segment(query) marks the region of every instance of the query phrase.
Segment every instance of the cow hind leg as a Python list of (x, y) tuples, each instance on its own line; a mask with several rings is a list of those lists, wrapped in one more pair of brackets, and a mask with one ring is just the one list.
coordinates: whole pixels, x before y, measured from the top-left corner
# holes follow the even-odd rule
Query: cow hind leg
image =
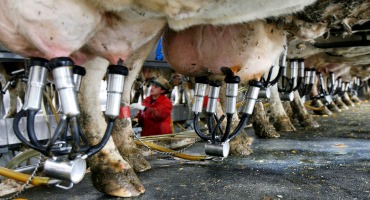
[[(136, 145), (133, 140), (132, 122), (131, 121), (130, 116), (123, 116), (123, 119), (118, 119), (117, 124), (112, 133), (113, 138), (116, 145), (120, 153), (126, 161), (128, 161), (135, 171), (140, 172), (145, 171), (151, 168), (150, 163), (144, 158), (140, 149)], [(161, 31), (159, 31), (153, 39), (137, 50), (129, 57), (125, 63), (129, 70), (129, 75), (125, 79), (125, 89), (122, 96), (121, 104), (124, 108), (129, 109), (130, 101), (130, 97), (131, 89), (135, 80), (142, 68), (142, 66), (146, 58), (154, 46), (155, 46), (156, 42), (160, 36)]]
[(334, 99), (335, 104), (342, 110), (348, 110), (349, 109), (347, 105), (343, 104), (345, 103), (343, 102), (341, 97), (338, 97)]
[(304, 106), (304, 105), (301, 100), (299, 93), (297, 92), (298, 91), (294, 92), (294, 100), (291, 102), (290, 103), (291, 107), (301, 126), (308, 128), (311, 127), (315, 128), (319, 127), (319, 125), (312, 117), (308, 112)]
[[(123, 159), (114, 142), (111, 137), (103, 149), (87, 160), (92, 173), (92, 182), (95, 188), (100, 191), (109, 195), (124, 197), (137, 196), (144, 192), (145, 190), (130, 164)], [(102, 79), (106, 71), (107, 61), (101, 58), (97, 58), (83, 65), (86, 67), (87, 72), (82, 81), (79, 98), (81, 114), (79, 119), (90, 144), (97, 144), (103, 136), (107, 125), (101, 109), (99, 97), (100, 85)]]
[(256, 136), (260, 137), (261, 138), (275, 138), (280, 137), (276, 130), (269, 122), (269, 121), (266, 116), (263, 104), (262, 102), (257, 102), (255, 105), (251, 119)]
[(318, 115), (332, 115), (333, 113), (324, 105), (320, 99), (317, 99), (312, 101), (311, 106), (318, 108), (320, 109), (318, 110), (313, 110), (314, 113)]
[(334, 102), (333, 100), (332, 102), (327, 105), (328, 109), (334, 113), (338, 113), (342, 111), (341, 110)]
[(277, 131), (295, 131), (295, 128), (291, 122), (285, 111), (279, 96), (277, 85), (274, 85), (271, 89), (270, 106), (271, 116), (273, 123), (273, 125)]

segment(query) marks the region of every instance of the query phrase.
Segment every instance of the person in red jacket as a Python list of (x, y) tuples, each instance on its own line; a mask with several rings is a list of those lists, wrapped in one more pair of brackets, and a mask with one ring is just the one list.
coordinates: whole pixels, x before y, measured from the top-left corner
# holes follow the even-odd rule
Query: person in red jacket
[(170, 99), (165, 96), (166, 93), (170, 91), (171, 86), (167, 80), (162, 77), (160, 77), (153, 80), (151, 85), (150, 96), (144, 99), (142, 104), (135, 103), (131, 104), (130, 108), (140, 110), (137, 116), (139, 123), (142, 127), (141, 136), (146, 136), (164, 134), (168, 134), (172, 133), (171, 124), (171, 119), (172, 103)]

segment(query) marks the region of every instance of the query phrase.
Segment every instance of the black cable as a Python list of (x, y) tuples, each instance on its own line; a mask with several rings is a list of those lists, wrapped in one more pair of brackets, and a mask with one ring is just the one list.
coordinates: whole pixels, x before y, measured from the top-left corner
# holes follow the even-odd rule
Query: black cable
[(229, 137), (231, 127), (232, 123), (232, 118), (233, 114), (226, 113), (228, 114), (226, 114), (227, 116), (227, 120), (226, 124), (227, 123), (226, 127), (225, 132), (221, 140), (221, 142), (225, 142)]
[(215, 114), (209, 113), (207, 115), (208, 120), (207, 118), (208, 122), (207, 120), (208, 131), (210, 135), (211, 134), (212, 141), (215, 141), (215, 134), (213, 130), (212, 132), (213, 124), (213, 118), (211, 117)]
[(114, 126), (115, 119), (108, 119), (108, 122), (106, 131), (103, 137), (100, 142), (96, 145), (93, 146), (89, 148), (86, 152), (87, 157), (91, 157), (92, 156), (102, 149), (105, 146), (109, 139)]
[(41, 143), (38, 141), (34, 128), (35, 120), (35, 116), (38, 111), (34, 110), (28, 110), (27, 113), (28, 114), (27, 119), (27, 131), (30, 142), (35, 146), (42, 147)]
[(277, 75), (274, 80), (273, 79), (270, 83), (270, 86), (272, 86), (276, 84), (280, 78), (282, 74), (283, 70), (284, 67), (280, 67)]
[(80, 138), (81, 138), (83, 143), (86, 145), (88, 145), (88, 141), (84, 133), (83, 132), (83, 131), (80, 125), (79, 121), (77, 121), (79, 133)]
[(245, 124), (248, 120), (250, 115), (245, 113), (242, 116), (240, 121), (236, 128), (231, 135), (230, 134), (229, 140), (231, 140), (237, 136), (241, 131), (244, 128)]
[(22, 134), (19, 129), (19, 125), (20, 121), (22, 118), (27, 112), (26, 110), (22, 109), (16, 114), (16, 115), (13, 122), (13, 129), (15, 134), (20, 141), (25, 144), (29, 147), (47, 156), (47, 155), (44, 149), (40, 147), (36, 146), (32, 144), (28, 141), (26, 140)]
[(198, 122), (199, 114), (194, 113), (193, 123), (194, 125), (194, 130), (200, 138), (206, 141), (213, 139), (210, 137), (205, 136), (201, 131), (200, 131)]
[[(215, 128), (212, 133), (212, 135), (215, 135), (216, 136), (218, 128), (220, 131), (221, 136), (223, 136), (223, 135), (222, 131), (223, 132), (221, 128), (221, 124), (224, 119), (225, 119), (225, 115), (222, 115), (220, 119), (215, 121), (217, 121)], [(213, 141), (212, 139), (212, 144), (215, 144), (215, 142), (219, 142), (222, 140), (220, 139), (219, 139), (216, 141), (216, 137)]]
[(60, 136), (64, 129), (67, 123), (67, 119), (66, 118), (62, 118), (59, 122), (59, 123), (52, 138), (50, 139), (48, 144), (46, 148), (46, 153), (49, 154), (51, 153), (52, 148), (57, 140), (59, 136)]

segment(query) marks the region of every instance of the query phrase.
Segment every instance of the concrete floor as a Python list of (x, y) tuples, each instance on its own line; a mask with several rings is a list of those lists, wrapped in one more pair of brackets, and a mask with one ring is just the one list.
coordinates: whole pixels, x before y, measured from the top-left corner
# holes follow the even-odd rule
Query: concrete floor
[[(138, 174), (139, 177), (146, 189), (145, 194), (131, 199), (151, 200), (156, 199), (262, 199), (266, 200), (271, 199), (370, 199), (370, 103), (363, 103), (344, 112), (327, 117), (315, 117), (320, 124), (321, 128), (305, 130), (296, 123), (297, 132), (283, 132), (279, 139), (255, 139), (253, 146), (254, 153), (250, 156), (243, 158), (232, 156), (223, 161), (212, 161), (200, 162), (186, 161), (163, 155), (155, 155), (147, 158), (153, 166), (151, 170)], [(29, 189), (21, 195), (22, 198), (35, 199), (115, 199), (119, 198), (110, 197), (96, 191), (91, 184), (88, 174), (83, 181), (70, 190), (67, 191), (55, 188), (35, 188)], [(204, 143), (199, 143), (189, 150), (192, 153), (204, 153)], [(248, 130), (249, 134), (253, 137), (253, 130)]]

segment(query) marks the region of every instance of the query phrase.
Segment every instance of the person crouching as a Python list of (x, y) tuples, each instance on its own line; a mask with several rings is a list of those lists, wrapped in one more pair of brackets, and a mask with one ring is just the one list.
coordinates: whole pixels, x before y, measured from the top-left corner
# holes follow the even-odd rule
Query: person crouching
[(171, 88), (171, 86), (167, 80), (163, 77), (159, 77), (151, 81), (152, 83), (150, 91), (150, 96), (144, 99), (142, 104), (136, 103), (131, 104), (130, 108), (140, 110), (136, 117), (139, 122), (139, 124), (142, 128), (141, 136), (148, 136), (153, 135), (168, 134), (172, 133), (171, 124), (171, 117), (172, 105), (171, 100), (164, 95), (169, 92)]

